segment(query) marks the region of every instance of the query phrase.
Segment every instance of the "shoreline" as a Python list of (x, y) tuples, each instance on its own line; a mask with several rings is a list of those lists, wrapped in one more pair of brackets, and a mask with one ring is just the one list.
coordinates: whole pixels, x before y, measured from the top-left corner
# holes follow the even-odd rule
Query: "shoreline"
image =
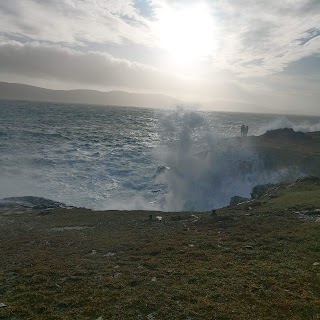
[(0, 209), (0, 277), (1, 299), (0, 318), (5, 319), (143, 319), (225, 319), (236, 320), (271, 319), (313, 319), (319, 316), (320, 264), (319, 244), (320, 228), (320, 178), (302, 178), (295, 183), (283, 185), (268, 192), (258, 199), (209, 212), (177, 212), (173, 213), (142, 211), (95, 211), (81, 208), (31, 209)]

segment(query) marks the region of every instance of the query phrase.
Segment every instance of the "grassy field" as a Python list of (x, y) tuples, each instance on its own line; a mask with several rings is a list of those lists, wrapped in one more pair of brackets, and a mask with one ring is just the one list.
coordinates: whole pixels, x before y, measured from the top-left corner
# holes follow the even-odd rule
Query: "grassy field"
[[(185, 319), (215, 319), (219, 320), (236, 319), (320, 319), (320, 211), (320, 179), (304, 179), (290, 185), (282, 185), (258, 200), (218, 210), (214, 212), (192, 213), (188, 212), (172, 213), (136, 211), (130, 212), (117, 211), (97, 212), (84, 209), (56, 209), (47, 211), (24, 209), (2, 209), (0, 215), (0, 303), (7, 305), (0, 308), (0, 319)], [(155, 218), (160, 215), (162, 222)]]

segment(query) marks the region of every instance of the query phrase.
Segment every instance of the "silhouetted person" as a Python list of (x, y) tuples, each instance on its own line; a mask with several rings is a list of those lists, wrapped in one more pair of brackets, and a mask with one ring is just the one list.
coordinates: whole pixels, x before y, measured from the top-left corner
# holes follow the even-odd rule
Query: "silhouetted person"
[(243, 137), (245, 133), (245, 127), (242, 123), (241, 128), (241, 137)]

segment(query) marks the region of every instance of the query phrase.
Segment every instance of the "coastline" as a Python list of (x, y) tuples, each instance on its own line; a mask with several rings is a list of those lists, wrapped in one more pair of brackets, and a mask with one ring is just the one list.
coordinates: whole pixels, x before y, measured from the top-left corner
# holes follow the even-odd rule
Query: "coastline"
[(320, 264), (318, 241), (320, 234), (320, 178), (302, 178), (292, 184), (284, 184), (269, 191), (259, 199), (209, 212), (94, 211), (82, 208), (33, 209), (24, 207), (0, 209), (0, 253), (1, 304), (0, 313), (2, 319), (189, 319), (313, 319), (319, 316)]

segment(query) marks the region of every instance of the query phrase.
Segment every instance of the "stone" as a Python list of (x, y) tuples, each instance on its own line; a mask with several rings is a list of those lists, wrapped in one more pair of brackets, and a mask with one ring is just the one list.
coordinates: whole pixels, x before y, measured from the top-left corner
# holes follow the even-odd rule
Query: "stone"
[(116, 253), (114, 252), (108, 252), (108, 253), (103, 256), (106, 257), (112, 257), (116, 255)]
[(265, 138), (279, 140), (279, 139), (284, 140), (289, 140), (293, 141), (302, 140), (309, 140), (313, 138), (305, 133), (299, 131), (297, 132), (295, 131), (291, 128), (282, 128), (280, 129), (270, 130), (261, 136)]
[(0, 200), (0, 208), (10, 208), (23, 207), (37, 209), (44, 209), (63, 208), (67, 208), (66, 204), (51, 200), (40, 197), (26, 196), (22, 197), (14, 197), (4, 198)]
[(243, 247), (245, 248), (243, 249), (250, 250), (254, 250), (253, 246), (247, 245)]
[(269, 190), (274, 188), (278, 186), (277, 184), (266, 184), (262, 185), (258, 185), (253, 188), (251, 194), (251, 198), (254, 199), (258, 199), (265, 195)]
[(238, 196), (233, 196), (230, 201), (230, 206), (238, 205), (238, 204), (249, 201), (250, 199)]
[(313, 266), (320, 266), (320, 262), (315, 262), (314, 261)]
[(0, 308), (8, 307), (7, 306), (7, 305), (3, 303), (0, 303)]

